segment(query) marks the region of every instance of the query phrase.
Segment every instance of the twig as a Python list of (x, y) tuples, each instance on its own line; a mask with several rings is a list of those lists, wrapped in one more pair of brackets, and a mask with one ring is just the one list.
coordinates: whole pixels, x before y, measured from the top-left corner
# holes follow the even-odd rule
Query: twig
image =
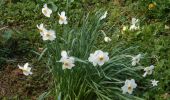
[(1, 28), (0, 29), (1, 30), (5, 29), (9, 26), (6, 26)]

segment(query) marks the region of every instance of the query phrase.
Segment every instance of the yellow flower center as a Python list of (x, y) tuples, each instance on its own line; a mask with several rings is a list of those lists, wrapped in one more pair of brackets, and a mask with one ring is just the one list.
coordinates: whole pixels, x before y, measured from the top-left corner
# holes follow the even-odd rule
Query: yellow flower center
[(64, 21), (64, 17), (62, 16), (60, 16), (60, 20)]
[(28, 72), (27, 69), (22, 69), (23, 72)]
[(50, 35), (49, 31), (48, 33), (47, 31), (46, 36), (49, 37)]
[(149, 73), (152, 71), (150, 69), (146, 71)]
[(68, 62), (64, 62), (64, 66), (69, 66), (69, 63)]
[(47, 14), (47, 10), (46, 9), (42, 11), (45, 12), (43, 13)]
[(103, 56), (99, 56), (99, 60), (101, 61), (105, 58)]
[(149, 9), (151, 9), (155, 8), (156, 5), (154, 3), (150, 3), (149, 5)]
[(128, 88), (128, 90), (131, 91), (132, 89), (131, 85), (129, 83)]
[(43, 32), (43, 30), (39, 29), (39, 32)]

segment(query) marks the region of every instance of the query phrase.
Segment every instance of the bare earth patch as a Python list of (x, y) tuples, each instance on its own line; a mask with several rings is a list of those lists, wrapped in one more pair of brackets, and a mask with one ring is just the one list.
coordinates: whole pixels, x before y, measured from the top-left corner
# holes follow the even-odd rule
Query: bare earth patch
[[(21, 99), (28, 98), (32, 100), (36, 99), (39, 95), (48, 90), (49, 80), (50, 79), (46, 78), (50, 76), (43, 75), (44, 71), (45, 70), (39, 70), (35, 68), (34, 67), (33, 74), (34, 75), (29, 76), (25, 76), (23, 75), (21, 70), (20, 70), (16, 67), (14, 67), (10, 65), (9, 65), (2, 71), (0, 71), (0, 99), (5, 98), (11, 99), (15, 97), (16, 98)], [(38, 71), (40, 72), (37, 72)]]

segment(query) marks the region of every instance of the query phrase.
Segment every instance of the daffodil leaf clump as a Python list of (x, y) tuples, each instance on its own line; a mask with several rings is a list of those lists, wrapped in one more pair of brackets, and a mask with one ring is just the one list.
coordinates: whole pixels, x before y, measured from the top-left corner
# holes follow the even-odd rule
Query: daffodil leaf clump
[[(110, 100), (114, 99), (118, 99), (137, 98), (137, 97), (132, 95), (127, 97), (125, 94), (126, 92), (131, 94), (136, 90), (137, 86), (134, 79), (137, 79), (143, 77), (140, 75), (138, 75), (137, 71), (143, 69), (136, 65), (140, 65), (141, 54), (134, 56), (127, 55), (129, 50), (123, 50), (114, 47), (110, 47), (111, 52), (106, 50), (99, 45), (97, 45), (100, 37), (104, 35), (103, 40), (101, 40), (108, 44), (111, 40), (102, 29), (104, 26), (103, 22), (107, 16), (107, 10), (103, 14), (100, 10), (94, 13), (89, 13), (85, 15), (80, 21), (80, 25), (78, 26), (73, 24), (68, 20), (71, 19), (67, 16), (67, 12), (63, 11), (60, 13), (58, 13), (58, 21), (54, 22), (60, 24), (56, 28), (50, 27), (57, 30), (51, 30), (53, 29), (48, 30), (43, 23), (36, 26), (39, 30), (41, 36), (46, 45), (48, 58), (47, 58), (47, 65), (53, 74), (54, 78), (54, 93), (56, 98), (72, 100), (76, 99), (81, 100), (103, 99)], [(42, 13), (46, 17), (50, 17), (51, 13), (52, 15), (50, 8), (45, 4), (44, 8), (42, 8)], [(132, 24), (135, 26), (138, 21), (137, 19), (132, 19)], [(63, 30), (61, 34), (58, 30)], [(54, 24), (50, 26), (55, 26)], [(132, 80), (127, 80), (130, 78)], [(126, 51), (126, 54), (123, 53)], [(125, 81), (125, 85), (123, 85)]]

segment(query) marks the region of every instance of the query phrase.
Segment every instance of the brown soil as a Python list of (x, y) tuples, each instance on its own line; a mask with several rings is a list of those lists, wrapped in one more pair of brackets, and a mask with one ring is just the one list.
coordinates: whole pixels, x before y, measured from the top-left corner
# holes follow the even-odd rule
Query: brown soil
[(25, 76), (23, 75), (21, 70), (18, 69), (18, 67), (13, 67), (10, 65), (9, 65), (2, 71), (0, 71), (0, 99), (6, 98), (7, 99), (11, 99), (15, 98), (20, 100), (28, 98), (27, 99), (35, 100), (33, 99), (35, 99), (44, 92), (48, 90), (49, 82), (49, 76), (45, 74), (44, 73), (44, 69), (43, 71), (41, 67), (40, 69), (42, 70), (37, 70), (40, 68), (32, 68), (33, 70), (33, 74), (29, 76)]

